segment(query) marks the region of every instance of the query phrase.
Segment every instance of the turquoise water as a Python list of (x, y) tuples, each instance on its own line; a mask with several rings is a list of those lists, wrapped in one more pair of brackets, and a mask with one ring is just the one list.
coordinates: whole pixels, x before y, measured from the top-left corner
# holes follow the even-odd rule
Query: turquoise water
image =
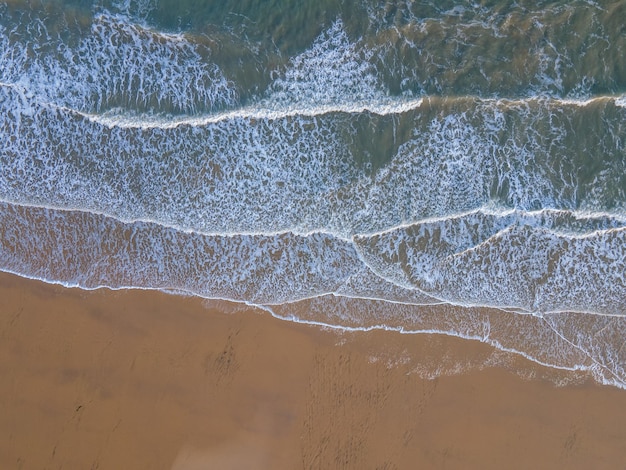
[(0, 12), (0, 269), (28, 277), (90, 289), (99, 287), (160, 289), (257, 305), (284, 319), (352, 330), (382, 328), (405, 333), (442, 333), (480, 340), (558, 370), (587, 371), (601, 382), (626, 388), (626, 280), (626, 2), (388, 2), (346, 1), (190, 2), (132, 1), (3, 2)]

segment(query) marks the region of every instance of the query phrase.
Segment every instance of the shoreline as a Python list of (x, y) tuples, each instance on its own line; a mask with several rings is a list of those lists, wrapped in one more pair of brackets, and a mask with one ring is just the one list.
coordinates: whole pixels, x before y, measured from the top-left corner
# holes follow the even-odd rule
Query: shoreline
[(402, 335), (382, 330), (348, 333), (284, 321), (236, 304), (148, 291), (79, 290), (0, 273), (0, 293), (5, 307), (0, 308), (0, 374), (0, 434), (8, 436), (0, 446), (0, 466), (7, 468), (162, 468), (167, 469), (232, 468), (527, 468), (539, 465), (551, 468), (614, 468), (626, 460), (622, 444), (626, 437), (626, 391), (598, 384), (582, 373), (578, 382), (556, 388), (557, 373), (482, 343), (443, 335)]

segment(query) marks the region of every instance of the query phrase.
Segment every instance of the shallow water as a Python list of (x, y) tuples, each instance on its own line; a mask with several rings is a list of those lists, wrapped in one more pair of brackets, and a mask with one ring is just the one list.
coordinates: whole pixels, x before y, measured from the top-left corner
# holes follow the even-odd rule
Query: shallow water
[(0, 270), (87, 289), (99, 287), (161, 289), (258, 305), (282, 318), (346, 329), (385, 328), (403, 333), (438, 332), (481, 340), (557, 369), (588, 370), (599, 381), (625, 388), (626, 286), (626, 2), (448, 2), (245, 2), (128, 2), (7, 2), (0, 4)]

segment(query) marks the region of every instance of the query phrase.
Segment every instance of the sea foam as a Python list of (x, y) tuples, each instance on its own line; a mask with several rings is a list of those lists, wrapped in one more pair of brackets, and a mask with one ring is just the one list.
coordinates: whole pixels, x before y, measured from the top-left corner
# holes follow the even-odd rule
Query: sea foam
[[(257, 305), (280, 318), (348, 330), (388, 329), (402, 333), (443, 333), (478, 340), (557, 369), (591, 371), (599, 381), (625, 387), (623, 352), (626, 237), (626, 111), (621, 94), (588, 95), (604, 78), (580, 76), (574, 57), (564, 57), (554, 38), (536, 36), (529, 69), (519, 76), (503, 72), (490, 84), (465, 85), (459, 76), (478, 77), (472, 39), (479, 35), (506, 47), (514, 12), (497, 16), (486, 9), (457, 8), (418, 18), (410, 8), (392, 21), (371, 11), (369, 30), (355, 36), (339, 18), (306, 49), (263, 72), (272, 76), (253, 98), (241, 104), (237, 79), (225, 75), (211, 48), (190, 33), (158, 31), (145, 23), (151, 2), (117, 4), (126, 16), (99, 12), (73, 36), (53, 30), (39, 13), (11, 22), (8, 6), (0, 23), (0, 227), (0, 270), (88, 289), (103, 287), (157, 289)], [(428, 44), (436, 34), (469, 53), (436, 55)], [(455, 79), (435, 71), (453, 65), (460, 71)], [(531, 21), (525, 25), (531, 34), (550, 32)], [(568, 7), (554, 8), (545, 15), (568, 15)], [(481, 77), (492, 73), (494, 64), (482, 62)], [(446, 97), (452, 85), (466, 94)], [(513, 91), (510, 96), (498, 96), (501, 86)], [(600, 22), (603, 12), (590, 13)]]

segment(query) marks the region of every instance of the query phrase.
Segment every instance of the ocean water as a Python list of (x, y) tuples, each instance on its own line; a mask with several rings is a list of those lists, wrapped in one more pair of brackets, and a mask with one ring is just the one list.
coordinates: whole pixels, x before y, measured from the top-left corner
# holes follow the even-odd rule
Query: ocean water
[(626, 1), (456, 1), (282, 0), (275, 2), (242, 1), (102, 0), (11, 0), (0, 3), (0, 270), (67, 286), (155, 289), (255, 305), (280, 318), (348, 330), (389, 329), (401, 334), (441, 333), (482, 341), (556, 370), (588, 373), (601, 383), (626, 387)]

